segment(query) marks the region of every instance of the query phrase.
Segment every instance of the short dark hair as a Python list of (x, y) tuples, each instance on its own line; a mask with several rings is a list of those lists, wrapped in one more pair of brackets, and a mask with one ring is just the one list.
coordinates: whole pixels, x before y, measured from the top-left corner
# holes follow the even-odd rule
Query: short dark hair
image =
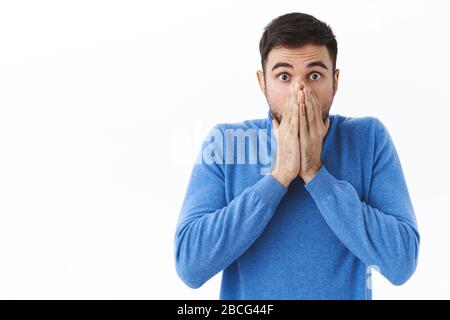
[(275, 47), (280, 46), (291, 48), (300, 48), (307, 44), (320, 45), (325, 45), (328, 50), (331, 60), (333, 64), (332, 69), (334, 74), (336, 68), (337, 50), (337, 42), (330, 26), (308, 14), (295, 12), (279, 16), (271, 21), (265, 28), (259, 43), (259, 48), (261, 56), (261, 61), (262, 67), (265, 73), (265, 66), (269, 52)]

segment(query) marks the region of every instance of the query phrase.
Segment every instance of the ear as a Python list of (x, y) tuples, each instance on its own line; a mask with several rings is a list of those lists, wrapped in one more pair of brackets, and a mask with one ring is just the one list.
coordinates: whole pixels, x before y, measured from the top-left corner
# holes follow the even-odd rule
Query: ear
[(265, 89), (265, 82), (264, 75), (263, 71), (259, 70), (257, 70), (256, 73), (258, 81), (260, 88), (264, 95)]
[(335, 71), (333, 85), (333, 97), (336, 93), (338, 88), (338, 83), (339, 79), (340, 69), (336, 69)]

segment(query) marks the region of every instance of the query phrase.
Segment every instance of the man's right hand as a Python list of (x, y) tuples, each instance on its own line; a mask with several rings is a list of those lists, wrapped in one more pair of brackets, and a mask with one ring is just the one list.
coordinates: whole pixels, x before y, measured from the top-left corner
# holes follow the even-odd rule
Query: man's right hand
[(300, 94), (299, 87), (296, 83), (291, 89), (290, 95), (287, 102), (282, 112), (282, 116), (280, 124), (274, 117), (272, 121), (275, 137), (277, 141), (277, 148), (276, 163), (271, 173), (272, 177), (282, 184), (286, 189), (294, 178), (298, 176), (300, 169), (299, 118), (299, 112), (298, 95)]

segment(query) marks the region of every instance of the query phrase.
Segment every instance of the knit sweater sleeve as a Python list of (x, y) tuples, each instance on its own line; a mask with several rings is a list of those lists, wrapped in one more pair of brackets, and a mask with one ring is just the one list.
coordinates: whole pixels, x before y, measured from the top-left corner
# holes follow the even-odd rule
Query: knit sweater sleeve
[(417, 264), (420, 239), (415, 216), (398, 155), (388, 132), (382, 123), (376, 119), (375, 124), (375, 144), (374, 159), (367, 159), (372, 162), (372, 177), (370, 183), (370, 194), (366, 202), (361, 201), (353, 185), (344, 180), (339, 180), (329, 172), (324, 164), (317, 174), (305, 187), (313, 199), (326, 222), (340, 240), (350, 251), (367, 265), (375, 267), (394, 285), (400, 285), (406, 282), (415, 271)]
[[(256, 183), (248, 187), (239, 195), (227, 203), (225, 192), (225, 172), (222, 160), (225, 159), (220, 146), (223, 135), (220, 127), (216, 126), (207, 137), (202, 146), (198, 160), (193, 169), (178, 221), (175, 236), (175, 255), (176, 269), (179, 276), (190, 288), (199, 288), (209, 279), (232, 263), (247, 250), (263, 231), (273, 215), (279, 203), (288, 190), (270, 175), (264, 176)], [(214, 148), (214, 159), (207, 159)]]

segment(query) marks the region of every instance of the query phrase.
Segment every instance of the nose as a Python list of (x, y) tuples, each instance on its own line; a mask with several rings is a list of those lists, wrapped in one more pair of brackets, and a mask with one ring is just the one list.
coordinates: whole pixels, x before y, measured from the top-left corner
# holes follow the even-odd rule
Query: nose
[(301, 81), (299, 85), (299, 89), (302, 90), (306, 87), (305, 82), (303, 81)]
[(304, 90), (302, 89), (306, 88), (306, 85), (304, 81), (303, 80), (299, 80), (297, 81), (293, 84), (293, 85), (297, 87), (300, 90)]

